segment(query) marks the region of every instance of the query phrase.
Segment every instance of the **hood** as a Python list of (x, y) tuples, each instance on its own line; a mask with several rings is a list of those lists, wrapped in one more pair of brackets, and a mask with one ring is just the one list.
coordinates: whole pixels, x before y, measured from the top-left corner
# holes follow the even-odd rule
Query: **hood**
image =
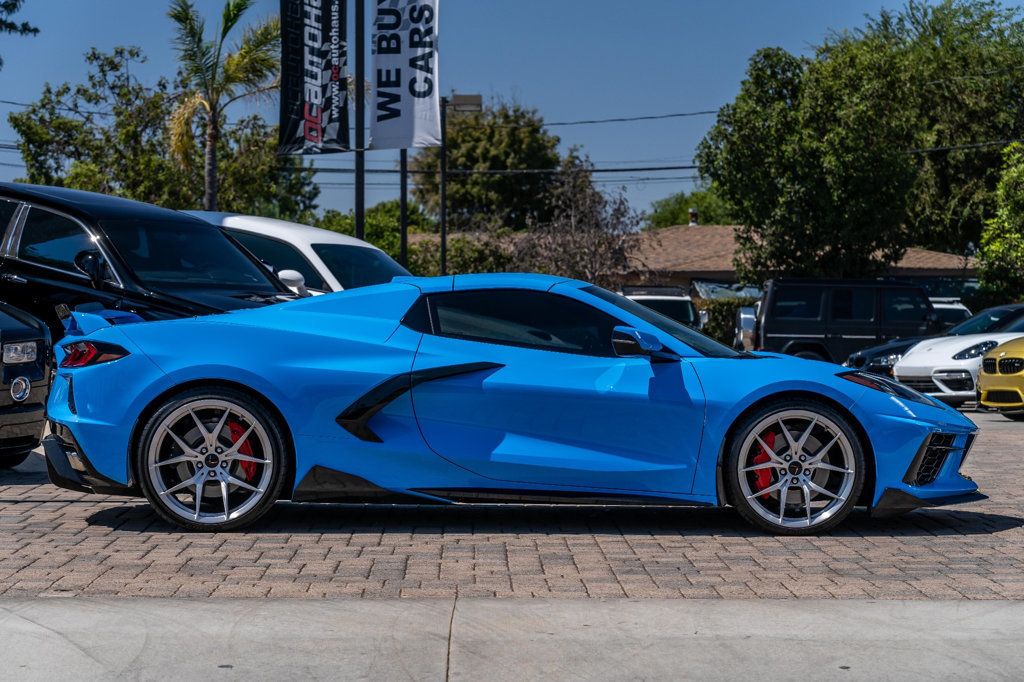
[(987, 341), (994, 341), (1001, 344), (1024, 336), (1020, 333), (983, 333), (961, 336), (941, 337), (924, 340), (904, 355), (904, 360), (918, 359), (926, 356), (933, 355), (944, 360), (950, 360), (956, 354), (980, 343)]
[(1024, 357), (1024, 335), (1022, 337), (1003, 343), (988, 353), (985, 357), (993, 357), (998, 358), (1004, 355), (1016, 357)]
[(242, 290), (229, 290), (202, 288), (175, 288), (171, 290), (164, 290), (160, 292), (161, 297), (173, 300), (190, 307), (198, 305), (207, 308), (212, 312), (225, 312), (235, 310), (261, 307), (286, 301), (293, 300), (297, 298), (294, 294), (280, 293), (253, 292)]
[(894, 340), (884, 344), (864, 349), (855, 353), (851, 354), (851, 357), (861, 357), (868, 359), (896, 354), (900, 354), (904, 353), (920, 341), (925, 337), (913, 337), (911, 338), (902, 338)]

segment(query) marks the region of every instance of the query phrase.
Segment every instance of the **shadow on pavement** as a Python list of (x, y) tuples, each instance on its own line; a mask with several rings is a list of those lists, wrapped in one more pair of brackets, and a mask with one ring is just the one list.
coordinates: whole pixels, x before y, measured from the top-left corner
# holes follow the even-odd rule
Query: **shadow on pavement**
[(22, 465), (13, 469), (0, 469), (0, 487), (5, 486), (38, 486), (49, 482), (48, 476), (44, 468), (40, 470)]
[[(692, 536), (765, 537), (763, 533), (749, 526), (730, 509), (688, 508), (562, 507), (479, 506), (472, 507), (320, 505), (280, 503), (260, 521), (242, 532), (265, 534), (344, 533), (407, 533), (411, 535), (452, 534), (548, 534), (552, 535), (599, 534), (642, 536), (673, 534)], [(871, 519), (864, 510), (857, 510), (836, 530), (828, 534), (835, 537), (889, 537), (991, 534), (1024, 526), (1024, 519), (1007, 515), (955, 510), (923, 510), (893, 519)], [(147, 504), (126, 504), (101, 509), (87, 518), (89, 524), (125, 531), (171, 533), (182, 532), (159, 518)]]

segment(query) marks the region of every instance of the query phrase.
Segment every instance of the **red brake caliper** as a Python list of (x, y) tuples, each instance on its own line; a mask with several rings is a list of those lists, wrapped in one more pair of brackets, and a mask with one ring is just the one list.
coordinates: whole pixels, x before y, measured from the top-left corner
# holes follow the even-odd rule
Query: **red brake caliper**
[[(773, 475), (771, 469), (761, 469), (754, 472), (755, 482), (755, 488), (759, 491), (768, 488), (772, 483)], [(754, 465), (767, 463), (771, 461), (770, 457), (763, 446), (759, 446), (759, 451), (752, 460)], [(765, 444), (774, 451), (776, 437), (774, 432), (769, 432), (764, 439)], [(770, 498), (770, 494), (765, 494), (760, 497), (766, 500)]]
[[(227, 423), (230, 433), (230, 437), (233, 445), (244, 435), (246, 430), (241, 424), (232, 421)], [(246, 481), (250, 481), (254, 479), (256, 475), (257, 467), (256, 463), (252, 462), (243, 461), (239, 463), (243, 472), (244, 472)], [(242, 455), (253, 456), (252, 449), (247, 439), (238, 449), (237, 452)]]

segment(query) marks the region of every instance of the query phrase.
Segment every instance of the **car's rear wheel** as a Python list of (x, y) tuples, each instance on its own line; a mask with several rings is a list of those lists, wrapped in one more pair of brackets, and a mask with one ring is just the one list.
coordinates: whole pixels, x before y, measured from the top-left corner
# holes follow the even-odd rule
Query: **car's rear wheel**
[(804, 359), (819, 361), (828, 361), (820, 352), (809, 350), (802, 350), (795, 353), (794, 352), (794, 356), (799, 358)]
[(789, 400), (766, 406), (749, 415), (737, 426), (726, 461), (726, 478), (732, 503), (746, 520), (763, 529), (782, 535), (802, 535), (818, 533), (836, 526), (850, 513), (858, 499), (864, 482), (865, 464), (863, 449), (855, 431), (845, 417), (827, 405), (807, 400)]
[(22, 452), (16, 452), (8, 454), (0, 454), (0, 470), (11, 469), (20, 465), (28, 458), (31, 453), (31, 450), (27, 450)]
[(241, 391), (218, 387), (193, 389), (171, 397), (162, 404), (144, 426), (136, 448), (135, 463), (144, 494), (161, 517), (188, 530), (229, 530), (250, 524), (265, 514), (279, 497), (290, 463), (285, 439), (276, 418), (257, 401)]

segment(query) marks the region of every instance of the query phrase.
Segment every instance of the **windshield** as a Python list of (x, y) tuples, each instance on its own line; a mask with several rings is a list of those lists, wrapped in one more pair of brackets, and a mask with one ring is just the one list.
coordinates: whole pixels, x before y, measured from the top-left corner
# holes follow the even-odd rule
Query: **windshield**
[(103, 222), (102, 226), (116, 249), (142, 283), (155, 288), (196, 287), (226, 289), (240, 289), (247, 292), (275, 294), (281, 292), (270, 278), (270, 273), (243, 253), (219, 228), (202, 222), (188, 220), (170, 221), (111, 220)]
[(954, 324), (964, 321), (970, 317), (970, 313), (966, 310), (962, 308), (944, 308), (936, 307), (935, 312), (941, 322), (948, 324)]
[(583, 290), (641, 319), (685, 344), (705, 356), (712, 357), (738, 357), (740, 353), (690, 328), (635, 301), (596, 286), (588, 286)]
[(312, 248), (339, 282), (344, 290), (390, 282), (394, 276), (410, 276), (408, 271), (383, 252), (373, 248), (352, 245), (336, 244), (313, 244)]
[(1024, 308), (1011, 308), (1003, 307), (987, 309), (948, 330), (946, 335), (963, 335), (1001, 331), (1018, 331), (1015, 329), (1004, 328), (1024, 320)]
[(695, 307), (693, 303), (684, 299), (652, 298), (643, 298), (641, 299), (632, 299), (645, 306), (654, 310), (670, 318), (683, 323), (691, 325), (695, 323), (697, 315)]

